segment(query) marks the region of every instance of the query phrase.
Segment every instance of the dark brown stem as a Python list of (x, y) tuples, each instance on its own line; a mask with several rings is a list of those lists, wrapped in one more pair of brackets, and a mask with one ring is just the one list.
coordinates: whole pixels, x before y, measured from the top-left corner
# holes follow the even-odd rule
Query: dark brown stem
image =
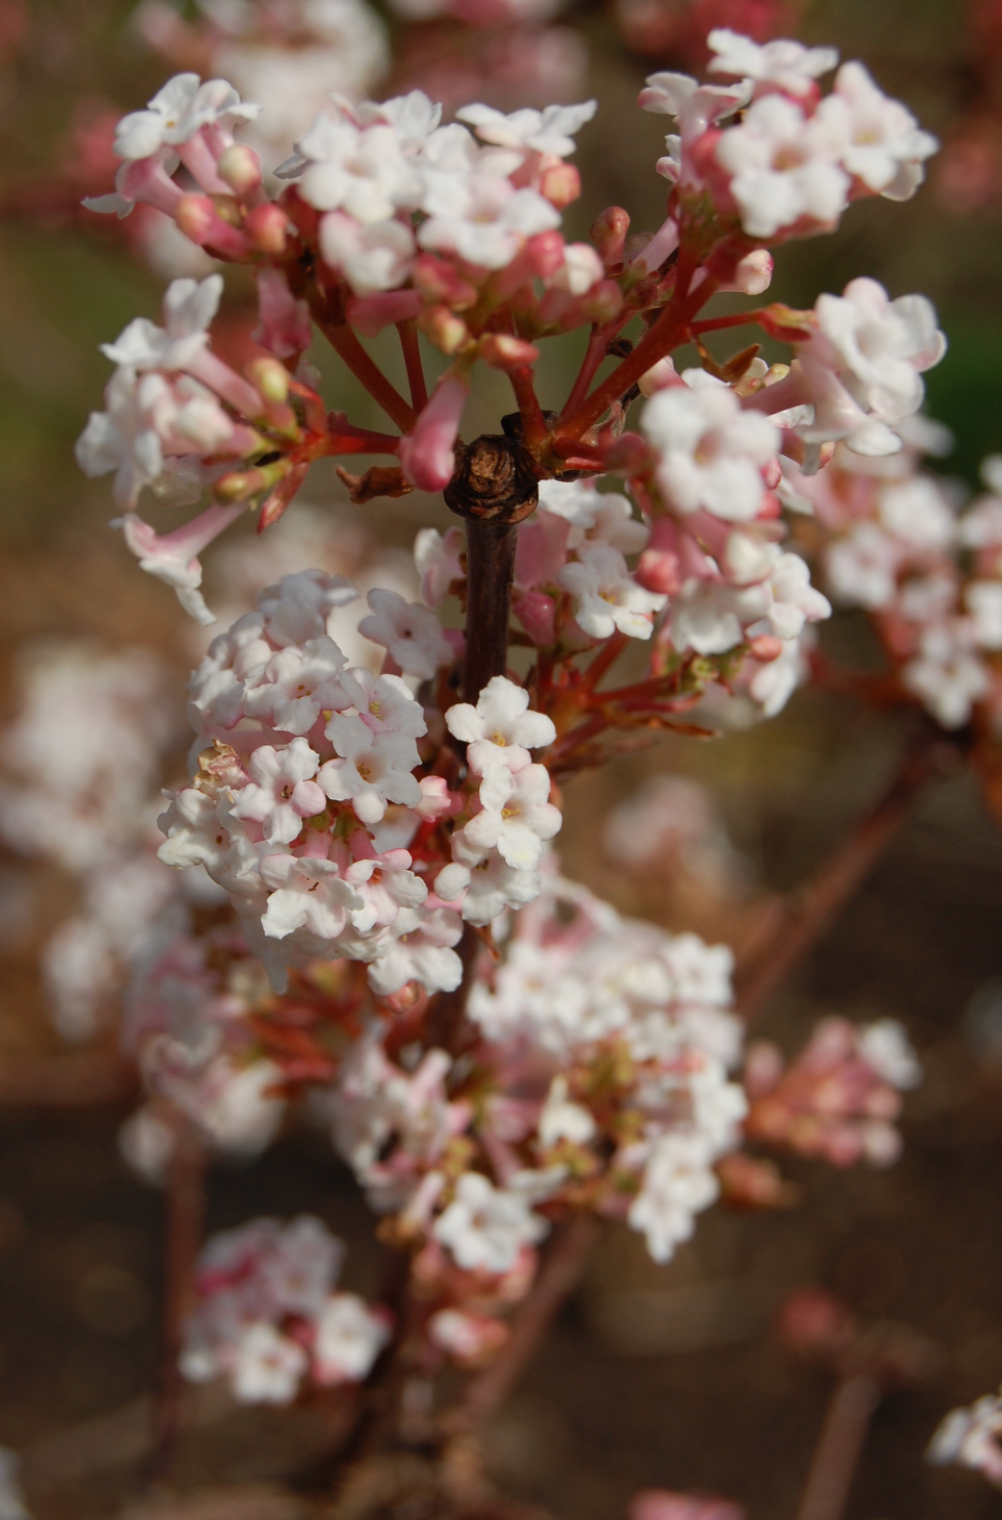
[(856, 1374), (841, 1381), (833, 1395), (813, 1458), (796, 1520), (840, 1520), (871, 1419), (881, 1400), (883, 1390), (876, 1378), (863, 1374)]
[(175, 1118), (175, 1145), (168, 1173), (166, 1199), (165, 1285), (162, 1326), (161, 1357), (153, 1412), (152, 1451), (146, 1474), (148, 1483), (164, 1482), (169, 1476), (177, 1449), (183, 1411), (184, 1387), (180, 1364), (184, 1320), (189, 1306), (193, 1276), (201, 1240), (204, 1205), (205, 1153), (190, 1121), (178, 1114)]
[(836, 848), (809, 880), (787, 899), (777, 903), (767, 914), (752, 944), (747, 947), (736, 973), (736, 999), (739, 1012), (748, 1020), (753, 1019), (826, 930), (832, 920), (859, 888), (901, 829), (914, 801), (926, 784), (956, 757), (956, 749), (929, 726), (906, 751), (891, 784), (876, 807)]
[(469, 1384), (460, 1407), (447, 1417), (447, 1434), (454, 1436), (469, 1436), (482, 1428), (511, 1392), (564, 1303), (579, 1283), (590, 1252), (601, 1234), (601, 1222), (590, 1214), (579, 1214), (556, 1235), (543, 1259), (537, 1280), (512, 1325), (510, 1338), (495, 1361)]
[(509, 613), (518, 528), (516, 524), (498, 524), (472, 519), (467, 520), (467, 580), (466, 653), (464, 677), (464, 694), (467, 701), (475, 704), (483, 688), (492, 677), (505, 674), (507, 662)]

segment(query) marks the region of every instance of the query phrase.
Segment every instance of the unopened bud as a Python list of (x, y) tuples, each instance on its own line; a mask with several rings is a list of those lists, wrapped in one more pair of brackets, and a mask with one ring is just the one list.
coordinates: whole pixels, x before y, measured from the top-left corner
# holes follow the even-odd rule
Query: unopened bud
[(431, 254), (422, 254), (415, 262), (412, 273), (413, 284), (428, 300), (447, 305), (454, 311), (461, 311), (475, 305), (478, 299), (478, 290), (461, 277), (451, 265)]
[(774, 263), (772, 256), (767, 249), (756, 249), (744, 257), (739, 263), (735, 272), (734, 288), (748, 295), (757, 295), (763, 293), (769, 286), (773, 277)]
[(615, 319), (620, 313), (623, 305), (623, 295), (618, 285), (612, 280), (603, 280), (593, 288), (581, 302), (581, 312), (591, 321), (600, 325)]
[(642, 375), (638, 383), (640, 391), (644, 396), (650, 397), (658, 391), (670, 386), (676, 386), (682, 383), (670, 356), (666, 356), (660, 360)]
[(418, 326), (428, 339), (447, 355), (456, 354), (470, 339), (470, 333), (464, 321), (446, 306), (432, 306), (424, 309), (418, 316)]
[(678, 591), (681, 581), (678, 556), (673, 552), (654, 549), (646, 549), (640, 555), (634, 576), (642, 587), (653, 593), (671, 595)]
[(217, 163), (217, 171), (220, 177), (239, 196), (245, 196), (255, 190), (261, 184), (262, 176), (261, 161), (256, 152), (245, 144), (234, 143), (224, 150)]
[(545, 170), (541, 178), (540, 189), (543, 196), (558, 209), (563, 209), (579, 198), (581, 193), (581, 179), (579, 170), (571, 163), (561, 162)]
[(762, 633), (749, 641), (749, 651), (753, 658), (762, 663), (770, 663), (776, 659), (782, 654), (784, 647), (783, 641), (774, 635)]
[(488, 333), (481, 338), (479, 344), (479, 353), (482, 360), (490, 366), (508, 372), (534, 365), (539, 360), (539, 351), (533, 344), (508, 334)]
[(255, 245), (260, 251), (273, 256), (281, 255), (286, 249), (288, 217), (283, 208), (274, 203), (269, 202), (253, 208), (246, 218), (246, 229)]
[(554, 230), (538, 234), (528, 239), (524, 251), (524, 256), (532, 275), (545, 280), (552, 276), (563, 266), (565, 244), (562, 235)]
[(288, 396), (290, 376), (284, 365), (275, 358), (260, 356), (251, 360), (245, 367), (245, 374), (266, 401), (278, 404), (286, 402)]
[(630, 216), (622, 207), (612, 206), (603, 211), (592, 224), (590, 235), (602, 258), (607, 269), (624, 263), (624, 246), (630, 223)]
[(232, 502), (244, 500), (264, 488), (265, 484), (262, 471), (255, 469), (244, 471), (235, 471), (221, 477), (215, 484), (214, 494), (222, 500)]
[[(187, 194), (179, 199), (175, 213), (175, 220), (181, 232), (196, 244), (216, 249), (228, 257), (241, 260), (248, 252), (247, 240), (228, 218), (221, 215), (221, 207), (226, 207), (229, 198)], [(236, 210), (236, 202), (228, 203)]]
[(625, 432), (612, 443), (606, 452), (605, 467), (610, 471), (632, 478), (646, 474), (651, 465), (651, 450), (646, 440), (637, 432)]

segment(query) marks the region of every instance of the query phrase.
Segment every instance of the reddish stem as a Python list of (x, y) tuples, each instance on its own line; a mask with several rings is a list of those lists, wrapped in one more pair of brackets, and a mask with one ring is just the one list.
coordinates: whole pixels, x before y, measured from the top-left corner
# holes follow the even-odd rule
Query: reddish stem
[(414, 318), (409, 318), (396, 324), (400, 340), (410, 389), (412, 406), (416, 412), (420, 412), (428, 402), (428, 393), (421, 355), (417, 326)]
[(326, 337), (348, 368), (403, 432), (410, 433), (416, 420), (415, 411), (392, 385), (363, 347), (355, 333), (345, 324), (332, 322), (314, 306), (313, 311), (314, 318)]
[[(610, 636), (602, 650), (595, 656), (584, 675), (583, 687), (587, 691), (593, 691), (603, 677), (611, 668), (628, 643), (628, 636), (620, 632)], [(608, 700), (608, 696), (604, 693), (600, 700)]]
[(572, 414), (576, 408), (584, 402), (590, 385), (601, 364), (607, 355), (609, 344), (623, 325), (623, 318), (619, 317), (606, 325), (592, 327), (579, 371), (560, 415), (560, 421)]
[(685, 340), (692, 317), (715, 291), (716, 282), (708, 277), (697, 289), (678, 301), (672, 300), (637, 346), (578, 408), (558, 424), (558, 435), (562, 437), (580, 436), (591, 426), (655, 364)]
[(694, 335), (747, 325), (756, 325), (760, 317), (765, 314), (765, 308), (757, 308), (752, 310), (699, 321), (695, 321), (690, 324), (690, 331)]
[(534, 373), (531, 367), (526, 366), (509, 372), (509, 377), (520, 413), (523, 437), (527, 446), (531, 449), (537, 448), (546, 435), (546, 424), (540, 404), (534, 388)]

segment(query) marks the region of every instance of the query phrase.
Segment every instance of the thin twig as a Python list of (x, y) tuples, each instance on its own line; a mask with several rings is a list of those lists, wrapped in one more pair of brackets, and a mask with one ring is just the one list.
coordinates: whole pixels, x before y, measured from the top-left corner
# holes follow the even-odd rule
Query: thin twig
[(184, 1384), (180, 1364), (184, 1319), (189, 1306), (194, 1270), (201, 1240), (204, 1205), (204, 1183), (205, 1161), (203, 1148), (191, 1121), (179, 1114), (175, 1116), (175, 1142), (167, 1179), (166, 1202), (165, 1282), (160, 1363), (153, 1412), (153, 1447), (146, 1471), (147, 1483), (161, 1483), (169, 1477), (176, 1452), (183, 1414)]
[(879, 1404), (884, 1391), (879, 1381), (870, 1375), (860, 1373), (845, 1378), (839, 1383), (832, 1398), (813, 1458), (796, 1520), (840, 1520), (872, 1416)]
[(929, 725), (906, 751), (885, 795), (865, 819), (841, 842), (806, 883), (768, 912), (752, 944), (748, 946), (736, 974), (736, 1000), (739, 1012), (748, 1020), (753, 1019), (809, 951), (874, 868), (903, 825), (916, 798), (932, 778), (942, 772), (949, 757), (956, 758), (956, 749)]
[(416, 412), (422, 410), (428, 401), (428, 394), (421, 356), (417, 325), (412, 317), (396, 324), (401, 344), (410, 389), (412, 405)]
[(482, 1428), (509, 1395), (565, 1302), (580, 1281), (589, 1255), (601, 1233), (601, 1222), (592, 1215), (583, 1213), (578, 1215), (556, 1235), (544, 1257), (537, 1279), (528, 1297), (513, 1322), (509, 1339), (492, 1365), (471, 1381), (459, 1408), (445, 1418), (449, 1435), (468, 1436)]

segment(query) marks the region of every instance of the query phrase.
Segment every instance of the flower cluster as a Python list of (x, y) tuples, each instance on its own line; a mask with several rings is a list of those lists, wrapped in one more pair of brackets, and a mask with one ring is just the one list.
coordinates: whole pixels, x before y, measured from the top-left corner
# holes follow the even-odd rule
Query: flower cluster
[(316, 1218), (304, 1215), (286, 1224), (267, 1217), (210, 1238), (200, 1255), (195, 1278), (196, 1305), (186, 1322), (181, 1364), (186, 1377), (201, 1382), (225, 1375), (239, 1402), (284, 1404), (294, 1399), (305, 1379), (322, 1388), (364, 1380), (389, 1337), (391, 1326), (385, 1310), (372, 1311), (357, 1294), (333, 1291), (344, 1258), (344, 1245)]
[[(503, 677), (495, 678), (474, 706), (455, 703), (444, 714), (450, 732), (468, 742), (466, 794), (451, 793), (442, 775), (416, 773), (425, 767), (418, 747), (428, 730), (425, 712), (406, 679), (431, 682), (456, 656), (433, 611), (388, 591), (373, 590), (359, 631), (387, 650), (387, 673), (374, 677), (366, 669), (350, 668), (326, 629), (328, 615), (357, 595), (349, 582), (317, 572), (301, 572), (264, 591), (258, 608), (217, 639), (192, 679), (190, 709), (196, 732), (196, 782), (176, 795), (161, 823), (168, 836), (159, 858), (170, 865), (201, 865), (232, 897), (252, 946), (280, 985), (286, 965), (342, 956), (367, 962), (372, 988), (391, 996), (413, 980), (430, 992), (457, 987), (462, 970), (455, 949), (463, 919), (486, 925), (507, 906), (531, 901), (541, 885), (535, 870), (544, 842), (559, 830), (560, 812), (548, 802), (550, 783), (545, 767), (532, 763), (528, 748), (549, 744), (556, 732), (547, 716), (528, 712), (528, 692)], [(443, 851), (443, 827), (451, 819), (451, 864)], [(433, 891), (424, 876), (438, 862)]]
[(900, 201), (909, 198), (923, 179), (923, 163), (938, 147), (935, 139), (921, 130), (907, 108), (883, 95), (860, 62), (845, 63), (837, 71), (832, 92), (823, 98), (817, 81), (839, 63), (836, 50), (781, 41), (760, 46), (738, 34), (721, 28), (709, 34), (710, 72), (737, 83), (700, 86), (690, 77), (666, 72), (651, 76), (641, 100), (646, 109), (677, 117), (679, 133), (667, 139), (668, 154), (658, 170), (676, 185), (681, 218), (700, 216), (707, 197), (721, 221), (736, 224), (751, 240), (785, 238), (833, 228), (850, 201), (877, 194)]
[(875, 1165), (888, 1165), (897, 1158), (902, 1142), (892, 1123), (901, 1110), (901, 1091), (916, 1086), (922, 1071), (900, 1025), (889, 1018), (868, 1026), (855, 1026), (840, 1018), (827, 1018), (817, 1026), (804, 1050), (785, 1067), (780, 1050), (764, 1040), (749, 1047), (743, 1078), (750, 1103), (744, 1129), (749, 1139), (788, 1147), (807, 1156), (820, 1156), (836, 1166), (849, 1166), (863, 1158)]
[[(692, 1230), (694, 1216), (718, 1196), (713, 1162), (737, 1142), (745, 1105), (741, 1089), (726, 1076), (740, 1053), (741, 1028), (729, 1010), (731, 953), (724, 947), (707, 947), (694, 935), (676, 936), (627, 920), (580, 888), (550, 875), (538, 902), (520, 915), (500, 965), (473, 984), (468, 1014), (477, 1038), (477, 1071), (468, 1084), (444, 1088), (450, 1062), (443, 1051), (431, 1051), (411, 1073), (390, 1065), (376, 1031), (343, 1068), (332, 1098), (335, 1140), (379, 1209), (402, 1209), (397, 1228), (430, 1236), (431, 1249), (444, 1246), (461, 1269), (507, 1273), (548, 1228), (546, 1213), (584, 1206), (628, 1221), (645, 1235), (654, 1258), (665, 1261)], [(471, 1169), (471, 1141), (483, 1156), (483, 1173)]]

